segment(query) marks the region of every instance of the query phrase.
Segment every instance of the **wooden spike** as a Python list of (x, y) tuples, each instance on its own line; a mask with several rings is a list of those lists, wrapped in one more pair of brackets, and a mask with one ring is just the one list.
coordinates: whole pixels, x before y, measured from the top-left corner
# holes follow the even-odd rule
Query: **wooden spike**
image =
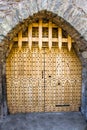
[(72, 45), (72, 41), (70, 36), (68, 34), (68, 49), (70, 52)]
[(62, 29), (60, 28), (58, 28), (58, 38), (59, 50), (61, 50), (62, 46)]
[(32, 43), (32, 24), (30, 24), (28, 28), (28, 46), (31, 51)]
[(51, 50), (52, 46), (52, 22), (49, 22), (49, 50)]
[(19, 50), (21, 50), (22, 44), (22, 32), (21, 30), (18, 34), (18, 44)]
[(12, 48), (13, 44), (14, 43), (10, 42), (9, 49), (10, 51)]
[(42, 20), (39, 20), (39, 48), (41, 51), (42, 47)]

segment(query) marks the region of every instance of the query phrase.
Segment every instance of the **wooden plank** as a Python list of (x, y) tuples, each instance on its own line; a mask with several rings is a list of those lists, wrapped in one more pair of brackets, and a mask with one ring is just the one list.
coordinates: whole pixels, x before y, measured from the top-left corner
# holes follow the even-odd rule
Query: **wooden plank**
[(11, 43), (10, 41), (9, 50), (11, 50), (12, 49), (13, 45), (12, 41)]
[(60, 28), (58, 28), (58, 42), (59, 50), (61, 50), (62, 46), (62, 29)]
[(49, 50), (51, 50), (52, 46), (52, 22), (49, 22)]
[(39, 20), (39, 48), (41, 51), (42, 45), (42, 20)]
[(18, 44), (19, 50), (21, 50), (22, 44), (22, 32), (21, 30), (18, 34)]
[(68, 49), (70, 52), (72, 45), (72, 41), (70, 36), (68, 34)]
[(28, 28), (28, 45), (30, 50), (31, 50), (32, 44), (32, 24), (30, 24)]
[[(22, 41), (24, 42), (28, 42), (29, 38), (28, 40), (28, 37), (22, 37)], [(67, 43), (68, 42), (68, 38), (62, 38), (62, 42)], [(49, 40), (49, 38), (42, 38), (43, 43), (44, 42), (48, 42)], [(39, 39), (40, 38), (32, 38), (33, 43), (34, 42), (37, 41), (38, 43)], [(58, 42), (58, 38), (52, 38), (52, 42)], [(18, 40), (18, 38), (16, 37), (12, 40), (15, 42), (19, 41)], [(72, 42), (73, 43), (75, 43), (73, 39)]]

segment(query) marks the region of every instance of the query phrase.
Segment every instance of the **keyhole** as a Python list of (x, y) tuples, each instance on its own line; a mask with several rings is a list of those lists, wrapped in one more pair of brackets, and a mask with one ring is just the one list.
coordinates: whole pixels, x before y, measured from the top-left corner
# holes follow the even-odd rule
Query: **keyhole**
[(60, 82), (58, 82), (58, 85), (60, 85)]

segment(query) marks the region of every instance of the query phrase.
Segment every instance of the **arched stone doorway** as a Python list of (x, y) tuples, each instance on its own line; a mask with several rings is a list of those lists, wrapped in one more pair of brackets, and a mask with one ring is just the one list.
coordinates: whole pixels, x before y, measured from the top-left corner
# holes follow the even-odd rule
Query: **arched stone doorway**
[[(82, 58), (81, 53), (80, 47), (81, 45), (81, 39), (80, 39), (79, 38), (79, 34), (77, 33), (75, 29), (74, 29), (67, 23), (62, 19), (54, 14), (50, 12), (43, 11), (41, 12), (40, 13), (35, 15), (35, 19), (36, 17), (37, 19), (41, 17), (41, 18), (45, 16), (46, 18), (48, 15), (48, 19), (52, 19), (53, 22), (57, 25), (58, 25), (63, 28), (64, 26), (67, 33), (68, 32), (70, 36), (70, 31), (72, 35), (72, 31), (75, 35), (76, 33), (76, 37), (74, 39), (74, 35), (73, 38), (74, 40), (79, 39), (79, 40), (77, 41), (75, 45), (73, 45), (74, 49), (76, 53), (80, 58), (81, 59)], [(9, 51), (8, 46), (9, 48), (9, 41), (8, 41), (5, 39), (6, 40), (5, 43), (7, 42), (7, 44), (3, 45), (6, 47), (3, 52), (5, 54), (7, 54), (2, 56), (7, 56), (5, 57), (3, 58), (6, 62), (6, 57), (7, 57), (8, 57)], [(29, 22), (29, 20), (24, 20), (28, 22), (25, 22), (25, 24), (23, 23), (22, 25), (24, 26), (19, 26), (24, 29), (27, 25), (26, 23), (33, 22), (34, 21), (34, 17), (31, 17)], [(3, 87), (3, 92), (6, 93), (5, 86), (6, 88), (6, 84), (4, 84), (5, 80), (3, 81), (3, 85), (4, 89)], [(13, 31), (13, 32), (17, 29), (18, 30), (16, 27)], [(8, 36), (12, 37), (10, 33)], [(2, 96), (4, 96), (4, 100), (7, 101), (5, 99), (5, 95)], [(5, 67), (5, 64), (3, 64), (3, 67)], [(78, 43), (79, 41), (79, 46), (78, 48)], [(4, 109), (4, 113), (5, 111), (7, 109)], [(68, 29), (69, 27), (69, 31)], [(5, 79), (4, 77), (3, 79)], [(5, 68), (4, 69), (5, 71)], [(69, 82), (68, 83), (69, 85)]]
[(37, 19), (35, 22), (28, 25), (28, 29), (27, 27), (24, 32), (20, 31), (17, 36), (13, 39), (13, 43), (10, 44), (10, 53), (6, 61), (6, 75), (7, 97), (7, 104), (8, 110), (10, 113), (27, 112), (51, 112), (56, 111), (54, 112), (71, 111), (78, 111), (81, 106), (81, 73), (82, 73), (81, 68), (81, 64), (79, 59), (75, 52), (74, 48), (73, 47), (74, 42), (71, 38), (67, 33), (66, 31), (65, 31), (55, 24), (50, 20), (46, 18), (42, 18), (44, 19)]

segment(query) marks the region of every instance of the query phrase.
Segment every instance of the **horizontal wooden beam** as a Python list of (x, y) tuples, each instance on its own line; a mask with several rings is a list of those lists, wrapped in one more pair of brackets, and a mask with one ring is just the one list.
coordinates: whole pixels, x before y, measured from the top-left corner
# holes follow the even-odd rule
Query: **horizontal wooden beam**
[[(49, 23), (42, 23), (42, 27), (49, 27)], [(39, 24), (37, 23), (32, 23), (32, 27), (39, 27)], [(53, 29), (54, 28), (58, 28), (59, 27), (54, 24), (52, 24)]]
[[(22, 37), (22, 42), (28, 42), (28, 37)], [(39, 40), (39, 38), (33, 38), (32, 36), (32, 41), (34, 42), (38, 42)], [(67, 43), (68, 42), (68, 38), (62, 38), (62, 42)], [(44, 42), (48, 42), (49, 40), (49, 38), (42, 38), (43, 43)], [(52, 38), (52, 42), (58, 42), (58, 38)], [(13, 40), (14, 42), (18, 42), (18, 38), (16, 36)], [(72, 40), (72, 43), (74, 43), (74, 40)]]

